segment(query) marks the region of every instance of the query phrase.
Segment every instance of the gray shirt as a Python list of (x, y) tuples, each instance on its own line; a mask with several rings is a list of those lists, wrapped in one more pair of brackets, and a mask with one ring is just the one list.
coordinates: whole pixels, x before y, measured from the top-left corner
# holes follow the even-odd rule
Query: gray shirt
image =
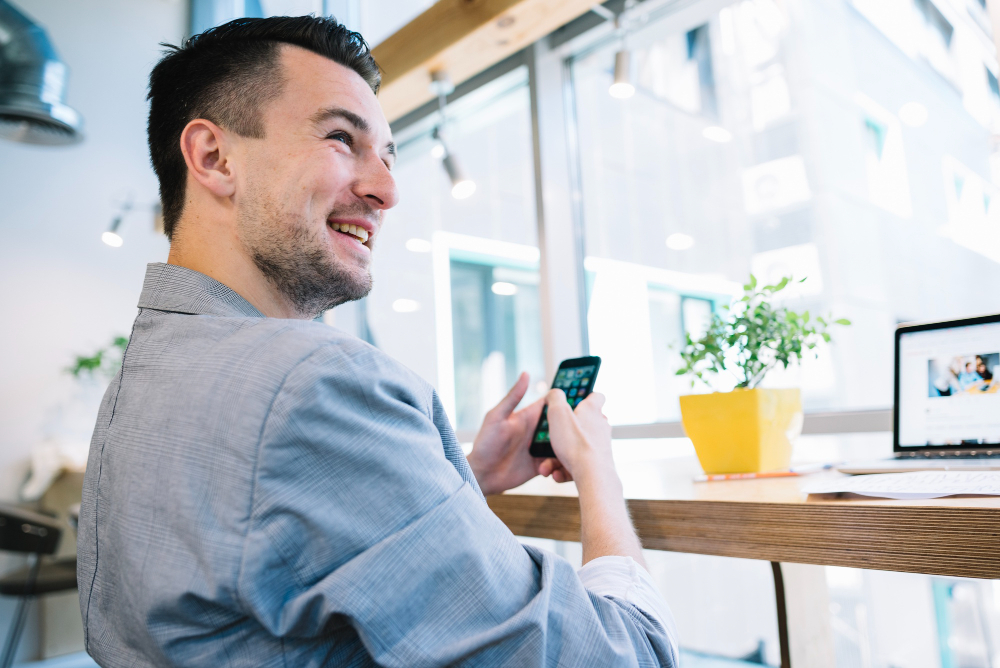
[(412, 372), (364, 342), (317, 322), (266, 318), (229, 288), (199, 273), (172, 265), (150, 264), (121, 371), (105, 395), (91, 445), (80, 520), (78, 577), (87, 648), (101, 666), (535, 666), (675, 666), (677, 652), (666, 623), (622, 598), (589, 592), (567, 561), (520, 543), (488, 508), (434, 390)]

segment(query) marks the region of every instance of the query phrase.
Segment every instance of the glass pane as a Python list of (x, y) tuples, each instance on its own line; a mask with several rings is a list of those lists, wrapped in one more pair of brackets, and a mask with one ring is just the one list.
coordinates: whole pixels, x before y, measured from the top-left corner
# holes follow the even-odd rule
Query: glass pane
[(1000, 581), (991, 581), (933, 577), (925, 575), (827, 567), (826, 576), (830, 599), (831, 621), (837, 666), (924, 666), (936, 668), (988, 668), (1000, 662)]
[[(545, 389), (538, 297), (538, 260), (530, 113), (525, 70), (519, 69), (505, 75), (449, 105), (447, 122), (442, 128), (438, 114), (396, 133), (399, 155), (394, 171), (400, 194), (400, 205), (388, 213), (373, 256), (374, 289), (362, 305), (346, 305), (334, 310), (333, 323), (350, 323), (356, 333), (366, 331), (372, 342), (435, 385), (457, 429), (477, 430), (484, 414), (504, 396), (521, 371), (529, 371), (533, 385), (525, 401), (535, 400)], [(477, 186), (472, 196), (456, 200), (442, 160), (444, 147)], [(363, 309), (363, 323), (355, 322)]]
[(608, 396), (607, 413), (614, 423), (678, 419), (677, 395), (692, 391), (687, 380), (674, 377), (684, 332), (696, 333), (709, 312), (727, 304), (752, 272), (765, 282), (787, 275), (808, 279), (785, 293), (784, 303), (797, 310), (850, 318), (854, 325), (833, 330), (833, 345), (819, 347), (819, 357), (786, 372), (771, 372), (764, 386), (801, 386), (806, 410), (889, 407), (892, 403), (894, 326), (903, 321), (943, 319), (1000, 311), (1000, 292), (982, 289), (1000, 282), (1000, 160), (990, 136), (1000, 128), (1000, 96), (988, 19), (980, 4), (873, 0), (794, 4), (772, 0), (747, 0), (724, 8), (705, 2), (680, 14), (651, 15), (629, 21), (636, 93), (626, 100), (608, 95), (619, 38), (598, 40), (569, 60), (577, 118), (589, 302), (588, 321), (592, 353), (604, 357), (600, 389)]

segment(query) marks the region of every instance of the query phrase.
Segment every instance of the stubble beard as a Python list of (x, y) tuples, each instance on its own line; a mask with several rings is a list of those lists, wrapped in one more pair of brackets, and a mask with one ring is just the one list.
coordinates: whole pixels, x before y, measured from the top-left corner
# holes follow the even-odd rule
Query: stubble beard
[[(338, 305), (366, 297), (372, 287), (371, 266), (349, 266), (338, 258), (329, 248), (327, 227), (310, 227), (309, 222), (301, 217), (280, 212), (276, 207), (250, 205), (239, 214), (238, 224), (241, 243), (259, 270), (293, 307), (301, 317), (312, 318)], [(371, 212), (366, 207), (363, 212), (355, 210), (334, 211), (327, 217), (371, 217)]]

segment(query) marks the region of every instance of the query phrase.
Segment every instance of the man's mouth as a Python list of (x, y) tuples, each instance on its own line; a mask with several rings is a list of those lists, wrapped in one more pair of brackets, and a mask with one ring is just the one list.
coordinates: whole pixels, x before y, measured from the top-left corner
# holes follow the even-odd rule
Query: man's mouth
[(333, 230), (352, 237), (360, 243), (362, 244), (366, 244), (369, 238), (369, 234), (367, 230), (362, 227), (351, 224), (342, 224), (334, 222), (330, 222), (329, 225)]

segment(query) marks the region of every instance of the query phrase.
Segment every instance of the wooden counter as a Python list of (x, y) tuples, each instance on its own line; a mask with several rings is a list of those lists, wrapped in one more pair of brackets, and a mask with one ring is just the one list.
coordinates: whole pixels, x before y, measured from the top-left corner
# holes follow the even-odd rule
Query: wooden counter
[[(806, 497), (800, 487), (818, 478), (843, 475), (832, 471), (800, 477), (701, 483), (691, 481), (701, 470), (693, 457), (626, 463), (618, 466), (634, 522), (645, 548), (781, 562), (827, 565), (991, 579), (1000, 578), (1000, 497), (956, 497), (917, 501), (899, 501), (850, 496), (827, 495)], [(513, 491), (487, 499), (492, 509), (516, 535), (571, 541), (579, 541), (579, 508), (573, 483), (559, 485), (547, 479), (536, 479)]]

